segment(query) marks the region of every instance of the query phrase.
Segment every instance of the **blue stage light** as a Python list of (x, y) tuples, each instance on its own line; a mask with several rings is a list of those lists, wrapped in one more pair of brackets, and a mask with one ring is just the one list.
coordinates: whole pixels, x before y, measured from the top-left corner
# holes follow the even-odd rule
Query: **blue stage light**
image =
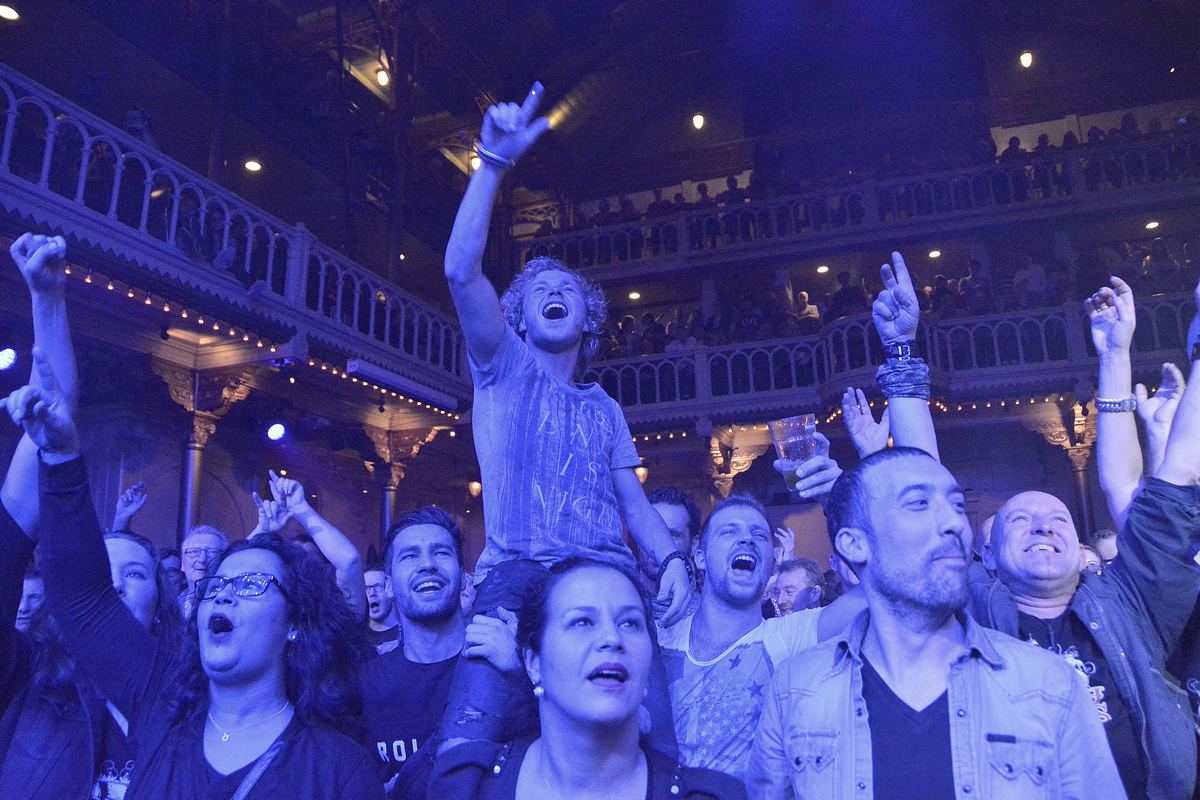
[(277, 441), (285, 435), (286, 429), (282, 423), (274, 423), (267, 428), (267, 437), (272, 441)]
[(12, 348), (7, 348), (0, 351), (0, 371), (8, 370), (16, 363), (17, 357), (16, 351)]

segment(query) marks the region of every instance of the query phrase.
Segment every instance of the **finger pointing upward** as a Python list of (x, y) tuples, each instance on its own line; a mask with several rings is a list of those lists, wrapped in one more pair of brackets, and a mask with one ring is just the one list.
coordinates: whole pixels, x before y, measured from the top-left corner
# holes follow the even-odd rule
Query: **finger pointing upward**
[(521, 117), (522, 127), (527, 127), (532, 120), (541, 102), (544, 86), (539, 82), (535, 82), (531, 88), (521, 107)]

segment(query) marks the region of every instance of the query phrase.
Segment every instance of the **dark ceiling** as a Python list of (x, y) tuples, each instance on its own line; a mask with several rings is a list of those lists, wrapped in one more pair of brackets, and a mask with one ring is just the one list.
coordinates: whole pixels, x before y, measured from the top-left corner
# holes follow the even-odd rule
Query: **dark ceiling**
[[(358, 196), (385, 195), (402, 178), (408, 228), (436, 250), (444, 242), (465, 177), (445, 154), (477, 132), (483, 107), (496, 100), (520, 100), (534, 79), (544, 82), (557, 124), (518, 172), (516, 184), (581, 200), (749, 169), (763, 150), (787, 146), (833, 171), (870, 164), (879, 154), (951, 148), (985, 128), (1200, 95), (1200, 4), (1191, 0), (1078, 0), (1074, 2), (953, 2), (926, 0), (509, 0), (341, 0), (340, 9), (326, 0), (71, 0), (73, 4), (213, 98), (222, 92), (222, 52), (228, 52), (225, 87), (230, 111)], [(1034, 69), (1021, 70), (1016, 58), (1026, 48), (1036, 54)], [(386, 64), (394, 78), (382, 89), (371, 78)], [(338, 43), (350, 71), (339, 79)], [(690, 125), (695, 112), (707, 118), (702, 131)], [(408, 142), (397, 170), (397, 142)]]

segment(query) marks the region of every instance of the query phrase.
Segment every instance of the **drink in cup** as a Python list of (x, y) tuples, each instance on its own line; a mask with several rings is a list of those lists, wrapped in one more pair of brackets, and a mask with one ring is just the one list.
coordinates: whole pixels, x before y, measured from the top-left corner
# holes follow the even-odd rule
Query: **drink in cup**
[[(779, 459), (799, 463), (805, 462), (816, 455), (815, 422), (815, 414), (806, 414), (768, 422), (772, 439)], [(788, 491), (794, 491), (798, 478), (794, 469), (784, 475)]]

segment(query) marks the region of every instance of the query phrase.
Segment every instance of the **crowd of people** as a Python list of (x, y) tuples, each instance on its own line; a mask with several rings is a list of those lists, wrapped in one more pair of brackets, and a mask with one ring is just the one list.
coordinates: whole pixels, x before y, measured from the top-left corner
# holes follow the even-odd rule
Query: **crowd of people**
[[(534, 260), (501, 296), (480, 270), (492, 210), (503, 176), (549, 126), (536, 113), (543, 89), (536, 83), (524, 103), (493, 106), (485, 116), (477, 169), (463, 198), (447, 250), (446, 275), (468, 347), (475, 388), (472, 423), (484, 491), (486, 545), (469, 577), (455, 517), (434, 506), (413, 510), (387, 529), (379, 562), (365, 563), (343, 534), (309, 507), (301, 484), (271, 472), (253, 534), (235, 543), (211, 526), (194, 528), (174, 555), (129, 530), (145, 492), (135, 485), (122, 496), (106, 535), (93, 506), (76, 422), (79, 394), (65, 305), (62, 238), (25, 234), (10, 249), (31, 293), (35, 344), (30, 382), (3, 401), (23, 433), (0, 489), (0, 610), (16, 623), (0, 628), (0, 795), (27, 798), (583, 798), (727, 800), (788, 797), (1191, 798), (1197, 784), (1196, 718), (1186, 692), (1200, 676), (1200, 564), (1200, 391), (1168, 364), (1157, 392), (1132, 385), (1129, 353), (1136, 323), (1133, 289), (1118, 276), (1085, 302), (1099, 364), (1096, 446), (1100, 480), (1119, 534), (1093, 541), (1100, 563), (1090, 567), (1067, 504), (1041, 490), (1017, 493), (973, 533), (960, 484), (943, 464), (929, 406), (929, 372), (913, 342), (922, 302), (899, 252), (883, 267), (870, 310), (887, 358), (875, 376), (888, 408), (877, 422), (862, 390), (847, 390), (842, 411), (860, 460), (842, 471), (821, 435), (811, 460), (774, 462), (802, 499), (822, 502), (834, 555), (829, 569), (796, 555), (792, 532), (773, 529), (757, 499), (734, 493), (705, 516), (685, 493), (664, 487), (646, 495), (633, 469), (641, 463), (619, 405), (594, 385), (576, 383), (600, 343), (606, 303), (599, 289), (552, 259)], [(1200, 314), (1189, 335), (1189, 360), (1200, 360)], [(280, 536), (293, 518), (305, 531), (297, 541)]]
[[(1143, 132), (1133, 112), (1126, 112), (1117, 126), (1106, 131), (1093, 124), (1082, 138), (1072, 131), (1064, 133), (1060, 145), (1051, 144), (1050, 134), (1040, 133), (1032, 150), (1024, 148), (1019, 137), (1011, 136), (1002, 151), (987, 130), (970, 139), (952, 155), (944, 150), (921, 155), (882, 153), (875, 162), (824, 175), (801, 174), (810, 162), (795, 163), (777, 150), (759, 154), (744, 187), (735, 175), (725, 178), (725, 189), (713, 195), (707, 182), (696, 183), (697, 199), (688, 202), (683, 190), (652, 189), (653, 198), (641, 212), (627, 195), (611, 198), (598, 200), (596, 213), (545, 219), (534, 234), (534, 238), (623, 224), (648, 223), (676, 213), (722, 208), (734, 209), (745, 203), (814, 192), (833, 191), (871, 182), (883, 182), (989, 165), (1007, 168), (1011, 179), (995, 186), (995, 203), (1067, 195), (1077, 190), (1157, 183), (1185, 171), (1200, 160), (1200, 145), (1191, 140), (1200, 127), (1200, 116), (1193, 112), (1165, 126), (1159, 118), (1151, 118)], [(1157, 143), (1175, 143), (1159, 156), (1120, 155), (1087, 161), (1079, 187), (1056, 160), (1063, 152)], [(732, 217), (718, 224), (689, 230), (697, 246), (735, 243), (753, 234)], [(919, 215), (922, 198), (901, 193), (888, 201), (881, 195), (880, 215)], [(656, 256), (660, 251), (673, 252), (672, 243), (653, 237), (637, 242), (637, 252), (609, 255), (638, 258), (644, 247)], [(833, 224), (831, 214), (863, 218), (866, 208), (824, 209), (824, 224)], [(936, 206), (935, 197), (923, 201)]]

